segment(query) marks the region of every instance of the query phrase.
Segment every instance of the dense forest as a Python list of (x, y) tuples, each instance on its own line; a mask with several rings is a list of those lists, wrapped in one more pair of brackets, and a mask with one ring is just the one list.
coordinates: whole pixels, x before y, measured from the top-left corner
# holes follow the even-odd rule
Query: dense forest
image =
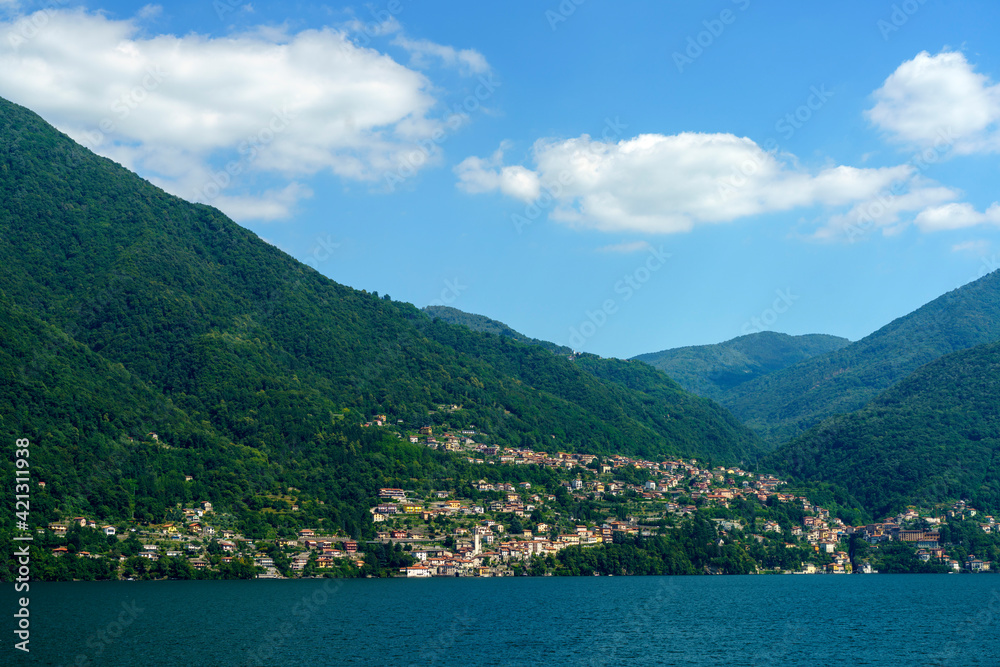
[(796, 478), (833, 482), (847, 488), (878, 517), (912, 504), (941, 502), (962, 498), (981, 510), (1000, 510), (1000, 372), (1000, 342), (949, 354), (923, 367), (859, 411), (830, 419), (768, 456), (767, 463)]

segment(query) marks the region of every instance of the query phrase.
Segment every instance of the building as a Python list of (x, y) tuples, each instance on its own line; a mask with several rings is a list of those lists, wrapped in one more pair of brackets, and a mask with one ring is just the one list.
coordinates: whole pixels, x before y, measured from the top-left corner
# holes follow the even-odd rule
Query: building
[(967, 558), (965, 564), (966, 569), (972, 572), (980, 572), (989, 571), (991, 563), (988, 561), (984, 561), (975, 557), (976, 556), (970, 554)]

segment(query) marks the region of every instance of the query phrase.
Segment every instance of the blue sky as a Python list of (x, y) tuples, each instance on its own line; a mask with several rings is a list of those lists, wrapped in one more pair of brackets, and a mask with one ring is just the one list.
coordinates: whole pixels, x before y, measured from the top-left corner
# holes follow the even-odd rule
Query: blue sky
[(676, 346), (719, 342), (763, 328), (794, 334), (828, 333), (856, 339), (1000, 265), (997, 171), (1000, 148), (1000, 49), (997, 45), (998, 3), (933, 1), (775, 4), (754, 0), (700, 2), (535, 2), (469, 3), (404, 0), (351, 4), (202, 1), (158, 4), (0, 1), (0, 95), (32, 109), (74, 138), (180, 196), (216, 205), (240, 223), (338, 282), (423, 306), (436, 302), (499, 319), (527, 334), (606, 356), (626, 357)]

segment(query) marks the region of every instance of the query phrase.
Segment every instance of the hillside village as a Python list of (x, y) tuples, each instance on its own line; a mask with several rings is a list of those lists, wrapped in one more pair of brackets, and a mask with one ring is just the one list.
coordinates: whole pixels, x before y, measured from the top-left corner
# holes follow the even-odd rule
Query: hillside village
[[(216, 512), (209, 500), (177, 509), (178, 521), (149, 526), (101, 525), (85, 516), (52, 523), (37, 531), (51, 542), (63, 540), (79, 527), (103, 534), (110, 544), (132, 544), (132, 549), (112, 549), (103, 554), (62, 544), (51, 549), (53, 555), (97, 559), (118, 558), (113, 567), (124, 579), (181, 571), (193, 576), (281, 577), (390, 575), (414, 578), (438, 576), (510, 576), (529, 573), (551, 574), (563, 549), (589, 549), (658, 535), (697, 513), (712, 520), (720, 545), (733, 543), (781, 553), (780, 565), (759, 562), (755, 571), (815, 574), (876, 573), (872, 557), (884, 544), (906, 545), (919, 562), (940, 566), (939, 571), (988, 572), (993, 564), (972, 554), (950, 554), (937, 529), (951, 520), (975, 520), (983, 534), (997, 534), (997, 522), (961, 501), (946, 507), (907, 510), (877, 523), (853, 526), (803, 495), (789, 492), (785, 481), (766, 473), (755, 473), (736, 467), (709, 467), (695, 460), (677, 459), (654, 461), (628, 457), (504, 448), (479, 442), (488, 438), (472, 429), (435, 435), (428, 425), (417, 433), (401, 436), (418, 445), (450, 451), (472, 464), (499, 471), (535, 466), (553, 471), (561, 481), (555, 490), (527, 482), (488, 481), (485, 476), (464, 488), (441, 488), (428, 491), (382, 488), (370, 512), (376, 538), (366, 542), (327, 532), (316, 526), (300, 528), (297, 535), (264, 541), (247, 539), (232, 527), (232, 516)], [(782, 520), (755, 518), (751, 526), (731, 510), (749, 503), (763, 510), (771, 507)], [(576, 502), (597, 509), (585, 519), (568, 514), (564, 508)], [(287, 512), (299, 512), (292, 489), (288, 489)], [(379, 414), (364, 427), (386, 426), (388, 419)], [(862, 555), (850, 550), (862, 540), (867, 547)]]

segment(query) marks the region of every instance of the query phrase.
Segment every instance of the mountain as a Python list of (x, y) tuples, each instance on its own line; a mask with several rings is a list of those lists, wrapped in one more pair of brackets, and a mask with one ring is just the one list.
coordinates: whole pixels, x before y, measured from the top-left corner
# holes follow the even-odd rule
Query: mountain
[[(677, 404), (678, 386), (673, 380), (641, 363), (610, 358), (606, 359), (592, 354), (576, 353), (567, 347), (525, 336), (503, 323), (485, 316), (467, 313), (455, 308), (440, 306), (428, 306), (422, 310), (433, 318), (480, 332), (492, 334), (546, 350), (558, 355), (568, 356), (581, 368), (606, 384), (630, 391), (637, 391), (648, 397), (654, 397), (664, 405)], [(744, 461), (755, 461), (756, 453), (751, 446), (743, 451)], [(669, 420), (686, 419), (680, 412), (665, 415)], [(718, 456), (718, 447), (704, 450), (714, 456)], [(723, 419), (730, 419), (729, 415), (723, 415)]]
[(738, 385), (805, 360), (840, 349), (850, 344), (848, 339), (829, 335), (817, 334), (793, 336), (775, 332), (766, 331), (742, 336), (720, 344), (683, 347), (639, 355), (632, 359), (645, 362), (664, 372), (689, 391), (717, 401), (725, 400), (728, 391)]
[(964, 498), (979, 510), (1000, 508), (1000, 343), (991, 343), (952, 353), (922, 367), (857, 412), (828, 419), (791, 443), (784, 445), (766, 459), (766, 463), (797, 479), (832, 482), (844, 487), (878, 517), (913, 504)]
[[(187, 466), (219, 471), (228, 486), (195, 478), (204, 494), (230, 508), (259, 506), (255, 494), (296, 486), (323, 500), (322, 517), (357, 533), (379, 485), (403, 484), (420, 467), (454, 465), (419, 448), (389, 442), (356, 424), (380, 412), (405, 427), (475, 428), (497, 444), (606, 453), (700, 456), (735, 462), (756, 457), (758, 439), (718, 405), (685, 392), (669, 378), (639, 362), (560, 356), (539, 347), (435, 320), (413, 306), (337, 284), (230, 221), (216, 209), (175, 198), (109, 160), (93, 155), (24, 108), (0, 99), (0, 298), (24, 325), (7, 332), (23, 352), (48, 359), (49, 339), (69, 341), (60, 354), (84, 355), (92, 371), (80, 377), (69, 360), (52, 357), (66, 375), (49, 381), (21, 371), (36, 362), (12, 357), (5, 371), (13, 388), (0, 406), (0, 428), (5, 438), (32, 437), (43, 450), (36, 473), (59, 480), (64, 511), (90, 502), (82, 481), (75, 481), (65, 468), (107, 458), (118, 444), (137, 453), (123, 470), (116, 460), (105, 478), (133, 507), (141, 500), (152, 519), (193, 491), (175, 483)], [(15, 397), (33, 381), (38, 399), (34, 411)], [(76, 429), (94, 436), (88, 439), (50, 438), (53, 433), (73, 434)], [(150, 446), (150, 432), (165, 435)]]
[(573, 353), (573, 349), (550, 342), (532, 338), (518, 332), (504, 323), (482, 315), (472, 314), (449, 306), (426, 306), (422, 310), (429, 316), (451, 324), (463, 326), (474, 331), (493, 334), (531, 345), (542, 347), (558, 354), (569, 355)]
[(993, 272), (971, 283), (945, 294), (907, 315), (893, 321), (865, 338), (833, 352), (811, 358), (727, 389), (719, 401), (745, 424), (756, 430), (771, 447), (787, 442), (828, 417), (858, 409), (923, 365), (949, 353), (1000, 340), (1000, 272)]

